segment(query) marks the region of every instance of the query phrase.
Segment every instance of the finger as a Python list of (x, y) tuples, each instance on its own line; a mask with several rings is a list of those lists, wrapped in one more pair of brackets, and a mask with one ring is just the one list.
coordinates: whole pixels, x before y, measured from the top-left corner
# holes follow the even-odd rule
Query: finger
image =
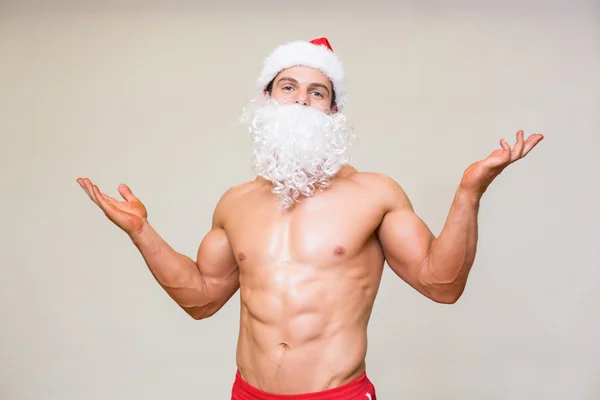
[[(103, 199), (112, 204), (117, 205), (119, 204), (119, 201), (114, 198), (113, 198), (102, 192), (98, 189), (98, 192)], [(92, 185), (92, 187), (97, 187), (97, 185)], [(95, 194), (96, 196), (98, 195), (96, 194)], [(94, 192), (93, 193), (94, 195)]]
[(122, 197), (127, 201), (134, 201), (138, 200), (134, 195), (131, 190), (127, 185), (123, 184), (119, 185), (118, 190)]
[(87, 191), (83, 182), (83, 178), (77, 178), (76, 182), (77, 182), (84, 191), (85, 192), (87, 193)]
[(511, 149), (509, 144), (503, 139), (501, 139), (500, 144), (503, 150), (504, 150), (501, 155), (503, 161), (510, 161), (511, 153)]
[(93, 185), (93, 193), (96, 199), (98, 199), (98, 204), (101, 209), (108, 215), (111, 215), (118, 211), (118, 210), (114, 204), (106, 200), (96, 185)]
[(496, 168), (505, 166), (509, 163), (510, 159), (510, 151), (505, 147), (509, 147), (502, 139), (500, 143), (502, 148), (495, 150), (491, 153), (483, 160), (482, 159), (482, 164), (489, 168)]
[(84, 179), (82, 178), (78, 178), (76, 181), (84, 191), (89, 197), (89, 192), (88, 194), (87, 189), (84, 183)]
[(90, 180), (86, 179), (84, 181), (85, 183), (91, 198), (97, 205), (99, 205), (98, 201), (94, 192), (93, 187), (96, 186), (92, 184)]
[(522, 157), (524, 145), (524, 140), (523, 133), (522, 129), (517, 132), (517, 141), (511, 153), (511, 162), (513, 162), (517, 160)]
[(80, 184), (88, 196), (93, 202), (97, 204), (97, 203), (92, 192), (91, 185), (90, 187), (90, 182), (87, 178), (83, 178), (80, 182)]
[(522, 157), (526, 156), (544, 137), (542, 134), (533, 134), (526, 140), (524, 145)]
[(101, 197), (108, 203), (114, 205), (118, 207), (119, 201), (101, 192), (100, 193)]

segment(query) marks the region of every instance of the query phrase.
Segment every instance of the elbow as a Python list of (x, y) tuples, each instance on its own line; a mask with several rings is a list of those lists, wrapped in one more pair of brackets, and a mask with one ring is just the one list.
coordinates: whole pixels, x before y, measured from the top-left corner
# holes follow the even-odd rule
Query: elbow
[(214, 307), (210, 303), (205, 305), (192, 307), (186, 307), (182, 306), (183, 310), (192, 318), (195, 320), (203, 320), (208, 318), (212, 316), (217, 312), (218, 308)]
[(464, 293), (465, 285), (461, 283), (462, 284), (457, 284), (441, 285), (427, 288), (426, 292), (426, 296), (433, 301), (439, 304), (443, 304), (450, 305), (457, 303)]
[(448, 293), (438, 294), (431, 296), (430, 297), (431, 300), (439, 304), (451, 305), (456, 303), (460, 298), (462, 296), (462, 292), (458, 293)]
[(422, 289), (423, 294), (433, 301), (440, 304), (455, 304), (461, 298), (466, 286), (467, 278), (465, 275), (446, 276), (444, 280), (430, 273), (421, 276), (419, 282), (423, 290)]
[(211, 316), (204, 313), (192, 312), (187, 312), (190, 317), (195, 320), (197, 320), (197, 321), (206, 319), (210, 317)]

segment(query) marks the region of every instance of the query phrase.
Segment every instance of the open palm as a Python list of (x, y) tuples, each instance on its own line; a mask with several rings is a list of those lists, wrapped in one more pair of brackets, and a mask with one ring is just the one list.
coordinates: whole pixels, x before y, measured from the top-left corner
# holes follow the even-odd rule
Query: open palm
[(118, 190), (125, 201), (117, 200), (101, 192), (96, 185), (91, 182), (88, 178), (78, 178), (77, 181), (93, 202), (96, 203), (110, 220), (130, 235), (138, 234), (143, 228), (147, 220), (147, 212), (145, 207), (138, 198), (135, 197), (128, 186), (123, 184), (119, 185)]
[(523, 131), (517, 131), (517, 141), (512, 150), (510, 146), (503, 138), (500, 142), (501, 148), (494, 150), (488, 157), (469, 166), (465, 172), (461, 184), (461, 188), (465, 191), (474, 193), (481, 196), (494, 179), (509, 165), (524, 157), (543, 139), (543, 135), (539, 134), (532, 134), (525, 141)]

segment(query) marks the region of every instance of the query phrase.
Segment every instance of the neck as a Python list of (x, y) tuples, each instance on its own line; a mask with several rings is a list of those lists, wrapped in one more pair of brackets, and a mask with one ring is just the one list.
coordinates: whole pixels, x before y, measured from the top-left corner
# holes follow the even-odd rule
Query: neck
[(342, 165), (338, 172), (334, 177), (335, 178), (346, 178), (351, 175), (358, 172), (358, 170), (354, 167), (348, 164), (343, 164), (345, 165)]
[[(339, 179), (343, 179), (348, 177), (353, 174), (359, 172), (356, 168), (349, 164), (345, 164), (340, 167), (338, 172), (331, 178), (332, 180)], [(268, 186), (273, 186), (272, 182), (268, 180), (261, 176), (255, 176), (254, 181), (262, 184)]]

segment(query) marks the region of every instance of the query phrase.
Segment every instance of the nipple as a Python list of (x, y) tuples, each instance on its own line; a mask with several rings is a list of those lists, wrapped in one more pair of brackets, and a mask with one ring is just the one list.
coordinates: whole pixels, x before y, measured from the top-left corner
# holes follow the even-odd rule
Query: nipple
[(344, 254), (345, 252), (345, 248), (341, 246), (336, 246), (334, 250), (334, 254), (340, 256)]

